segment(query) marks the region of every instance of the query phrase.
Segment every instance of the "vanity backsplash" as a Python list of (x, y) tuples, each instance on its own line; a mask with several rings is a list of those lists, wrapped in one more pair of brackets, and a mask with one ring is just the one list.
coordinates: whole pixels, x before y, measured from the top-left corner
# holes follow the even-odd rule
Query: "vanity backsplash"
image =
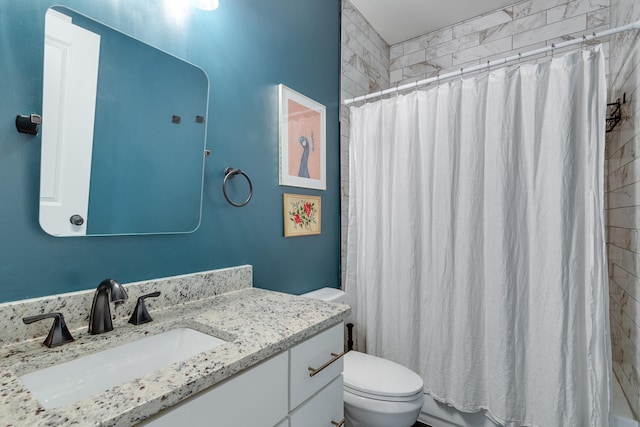
[[(253, 287), (252, 265), (246, 265), (227, 268), (123, 284), (128, 294), (128, 299), (124, 304), (112, 307), (112, 315), (115, 321), (128, 318), (134, 309), (138, 297), (156, 291), (161, 291), (160, 297), (146, 300), (147, 308), (151, 311), (187, 303), (233, 291)], [(32, 323), (26, 326), (22, 321), (23, 317), (54, 312), (61, 312), (70, 331), (87, 327), (95, 290), (100, 281), (98, 281), (88, 290), (0, 304), (0, 346), (35, 339), (40, 339), (47, 334), (52, 325), (49, 321)]]

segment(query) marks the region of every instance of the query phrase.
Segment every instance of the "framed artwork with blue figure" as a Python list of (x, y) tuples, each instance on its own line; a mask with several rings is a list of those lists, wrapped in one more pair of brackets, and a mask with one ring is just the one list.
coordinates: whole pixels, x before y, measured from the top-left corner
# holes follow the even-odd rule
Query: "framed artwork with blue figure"
[(280, 170), (279, 185), (301, 187), (322, 190), (326, 190), (326, 111), (325, 106), (281, 84), (279, 88), (280, 162)]

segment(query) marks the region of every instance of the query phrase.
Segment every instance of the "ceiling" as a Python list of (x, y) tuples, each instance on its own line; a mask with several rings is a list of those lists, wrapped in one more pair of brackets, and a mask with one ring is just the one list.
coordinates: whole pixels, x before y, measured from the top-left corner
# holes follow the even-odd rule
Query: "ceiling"
[(390, 46), (427, 33), (512, 4), (518, 0), (351, 0), (352, 3)]

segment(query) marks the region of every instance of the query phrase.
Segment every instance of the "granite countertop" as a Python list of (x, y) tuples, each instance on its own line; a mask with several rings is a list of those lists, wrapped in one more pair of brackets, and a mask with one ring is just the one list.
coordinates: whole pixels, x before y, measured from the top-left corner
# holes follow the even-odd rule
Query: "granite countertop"
[[(99, 335), (89, 335), (84, 328), (71, 331), (76, 341), (50, 350), (35, 340), (0, 347), (0, 425), (15, 426), (56, 426), (60, 425), (123, 426), (132, 425), (166, 408), (274, 355), (319, 332), (344, 320), (350, 311), (349, 306), (253, 288), (247, 288), (152, 312), (153, 322), (136, 326), (129, 324), (123, 319), (114, 320), (114, 331)], [(123, 385), (114, 387), (98, 395), (79, 401), (72, 405), (46, 410), (17, 378), (21, 375), (151, 335), (179, 327), (188, 327), (217, 337), (229, 342), (185, 361), (179, 362)]]

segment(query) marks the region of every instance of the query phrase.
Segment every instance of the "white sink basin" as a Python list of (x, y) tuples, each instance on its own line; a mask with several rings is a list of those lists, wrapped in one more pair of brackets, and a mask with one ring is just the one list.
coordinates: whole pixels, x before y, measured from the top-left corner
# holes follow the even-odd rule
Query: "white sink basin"
[(39, 370), (19, 377), (20, 381), (25, 384), (45, 408), (54, 408), (71, 404), (77, 401), (100, 393), (118, 385), (123, 384), (179, 361), (188, 359), (204, 351), (210, 350), (225, 343), (225, 341), (189, 328), (181, 328), (150, 336), (87, 356)]

